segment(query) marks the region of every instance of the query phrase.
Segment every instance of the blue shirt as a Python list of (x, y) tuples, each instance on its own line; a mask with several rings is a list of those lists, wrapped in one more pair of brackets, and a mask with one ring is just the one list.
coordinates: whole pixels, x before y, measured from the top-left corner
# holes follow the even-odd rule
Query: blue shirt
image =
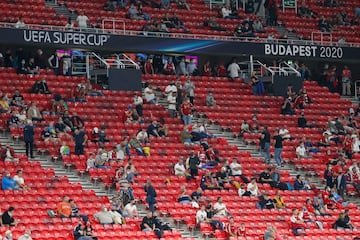
[(16, 182), (11, 178), (5, 176), (5, 177), (2, 178), (2, 190), (12, 190), (16, 189)]

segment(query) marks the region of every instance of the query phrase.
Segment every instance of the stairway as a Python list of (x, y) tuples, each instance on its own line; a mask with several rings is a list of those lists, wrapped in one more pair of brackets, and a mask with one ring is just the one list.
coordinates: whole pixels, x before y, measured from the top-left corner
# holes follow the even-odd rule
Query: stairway
[(71, 18), (72, 21), (75, 21), (77, 17), (77, 16), (76, 12), (72, 11), (71, 11), (67, 8), (66, 4), (61, 4), (59, 5), (56, 0), (45, 0), (45, 5), (48, 7), (54, 8), (56, 10), (56, 14), (59, 15), (64, 15), (68, 18)]

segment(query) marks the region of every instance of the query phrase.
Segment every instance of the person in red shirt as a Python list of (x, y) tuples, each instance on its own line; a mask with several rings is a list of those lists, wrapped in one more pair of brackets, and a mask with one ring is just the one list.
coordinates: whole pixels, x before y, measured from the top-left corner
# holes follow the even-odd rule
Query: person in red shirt
[(229, 218), (229, 223), (227, 224), (225, 228), (225, 232), (228, 236), (228, 238), (233, 237), (235, 237), (235, 239), (238, 235), (238, 231), (234, 221), (234, 218), (232, 217)]
[(225, 66), (223, 62), (221, 62), (216, 70), (217, 72), (217, 76), (220, 77), (226, 77), (227, 75), (227, 68), (226, 70)]
[(181, 104), (181, 109), (182, 118), (184, 122), (185, 125), (189, 125), (191, 122), (192, 118), (193, 104), (191, 103), (190, 102), (189, 98), (187, 98), (184, 103)]
[(144, 73), (147, 74), (154, 74), (154, 69), (152, 63), (152, 59), (150, 58), (148, 58), (144, 65)]
[(203, 76), (209, 76), (209, 78), (212, 74), (211, 73), (210, 61), (208, 60), (203, 67)]
[(164, 74), (171, 75), (176, 75), (175, 65), (174, 64), (170, 58), (169, 58), (167, 62), (164, 66), (163, 71)]
[(245, 223), (241, 223), (241, 224), (238, 230), (237, 236), (240, 237), (246, 237), (246, 228)]

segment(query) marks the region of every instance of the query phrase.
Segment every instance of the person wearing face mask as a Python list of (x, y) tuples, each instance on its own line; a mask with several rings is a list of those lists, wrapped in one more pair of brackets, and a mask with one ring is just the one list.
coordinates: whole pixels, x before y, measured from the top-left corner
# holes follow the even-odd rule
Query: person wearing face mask
[(7, 230), (5, 233), (5, 236), (3, 240), (13, 240), (13, 236), (11, 230)]
[(14, 190), (18, 189), (16, 183), (16, 181), (11, 178), (11, 175), (9, 171), (5, 171), (5, 174), (3, 178), (2, 179), (2, 190)]
[(97, 221), (101, 224), (114, 224), (114, 218), (111, 212), (107, 210), (108, 209), (104, 206), (101, 206), (101, 211), (97, 212), (94, 216), (95, 220)]
[(296, 152), (297, 158), (307, 158), (308, 156), (306, 149), (303, 142), (300, 142), (300, 145), (296, 148)]

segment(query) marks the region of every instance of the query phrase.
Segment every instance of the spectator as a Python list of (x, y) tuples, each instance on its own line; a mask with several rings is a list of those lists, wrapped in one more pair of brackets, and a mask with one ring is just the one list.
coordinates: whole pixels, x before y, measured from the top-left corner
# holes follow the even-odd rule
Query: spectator
[(83, 11), (81, 11), (79, 15), (78, 15), (76, 20), (79, 27), (80, 31), (84, 30), (88, 28), (89, 19), (86, 15), (85, 16)]
[(223, 166), (220, 171), (216, 173), (216, 177), (218, 184), (221, 188), (227, 189), (226, 186), (226, 184), (228, 184), (230, 180), (229, 181), (229, 177), (228, 174), (226, 170), (227, 170), (225, 166)]
[(79, 155), (83, 155), (84, 153), (84, 147), (86, 143), (88, 138), (87, 135), (84, 130), (76, 129), (75, 129), (73, 134), (73, 138), (75, 142), (75, 151), (74, 149), (75, 154)]
[(166, 127), (161, 126), (157, 120), (154, 120), (148, 127), (147, 132), (148, 136), (157, 137), (165, 137), (167, 135), (167, 131)]
[(69, 201), (71, 208), (71, 212), (70, 217), (73, 218), (81, 218), (83, 221), (87, 222), (88, 221), (88, 217), (84, 215), (79, 214), (79, 209), (76, 204), (74, 200), (75, 199), (69, 199)]
[(38, 74), (40, 73), (40, 69), (39, 66), (36, 65), (35, 62), (34, 58), (30, 58), (26, 66), (26, 70), (27, 74), (31, 74), (32, 75)]
[(305, 184), (304, 184), (302, 176), (299, 173), (296, 177), (296, 180), (294, 182), (294, 190), (305, 190)]
[(144, 185), (144, 189), (146, 193), (146, 201), (148, 205), (150, 211), (153, 212), (155, 211), (156, 203), (157, 202), (156, 199), (157, 194), (154, 187), (153, 186), (151, 181), (150, 180)]
[(251, 196), (255, 196), (255, 197), (260, 195), (260, 194), (257, 184), (256, 178), (252, 178), (250, 182), (247, 185), (247, 191), (249, 191), (251, 195)]
[(11, 102), (11, 106), (17, 106), (15, 107), (25, 108), (26, 106), (24, 99), (24, 98), (20, 93), (18, 89), (16, 89), (14, 95), (12, 97)]
[(270, 186), (275, 187), (276, 185), (276, 183), (272, 178), (270, 174), (270, 173), (272, 169), (271, 168), (267, 168), (262, 172), (261, 173), (259, 177), (259, 182), (263, 184), (266, 183), (268, 183)]
[(209, 27), (211, 30), (218, 31), (226, 31), (226, 28), (221, 27), (217, 22), (215, 18), (215, 17), (212, 16), (212, 17), (204, 22), (204, 25)]
[(338, 42), (338, 46), (346, 46), (347, 44), (346, 38), (343, 36), (339, 38)]
[(8, 142), (5, 147), (6, 148), (2, 148), (0, 154), (1, 152), (1, 159), (5, 161), (18, 162), (19, 160), (16, 155), (14, 150), (10, 145)]
[[(101, 210), (94, 215), (95, 220), (101, 224), (109, 224), (120, 223), (118, 222), (116, 222), (114, 217), (111, 211), (108, 211), (106, 207), (103, 205), (102, 207), (101, 205)], [(121, 223), (121, 221), (119, 222)]]
[(189, 127), (187, 126), (186, 125), (183, 129), (183, 131), (181, 133), (180, 139), (183, 144), (187, 145), (191, 145), (192, 143), (192, 135), (189, 131)]
[(28, 189), (28, 187), (25, 183), (25, 181), (23, 177), (23, 171), (21, 170), (17, 170), (17, 172), (15, 176), (13, 177), (13, 181), (14, 180), (16, 185), (16, 189), (20, 189), (24, 190)]
[(204, 76), (211, 77), (212, 75), (212, 70), (210, 65), (210, 61), (208, 59), (203, 66), (202, 76)]
[(299, 146), (296, 148), (296, 152), (297, 158), (307, 158), (309, 157), (307, 151), (303, 142), (301, 141)]
[(260, 19), (256, 19), (253, 24), (253, 31), (256, 33), (264, 33), (266, 32), (262, 23)]
[(230, 81), (233, 81), (237, 79), (238, 77), (239, 79), (240, 68), (238, 64), (237, 63), (236, 58), (233, 58), (232, 63), (228, 66), (227, 70), (229, 74)]
[(29, 229), (27, 230), (26, 230), (24, 234), (17, 239), (19, 240), (32, 240), (31, 234), (31, 230)]
[(297, 209), (295, 209), (291, 212), (293, 212), (292, 216), (290, 217), (290, 221), (291, 229), (293, 233), (295, 236), (299, 236), (300, 235), (299, 230), (305, 231), (306, 225), (300, 213)]
[(71, 216), (72, 211), (71, 204), (69, 202), (69, 198), (66, 196), (64, 196), (61, 202), (58, 203), (57, 207), (57, 211), (59, 215), (60, 218), (70, 218)]
[(26, 155), (31, 158), (34, 158), (33, 154), (33, 150), (34, 134), (34, 129), (33, 124), (31, 120), (28, 120), (26, 125), (23, 130), (23, 138), (25, 143), (26, 151)]
[(148, 84), (146, 88), (145, 86), (144, 92), (144, 96), (146, 100), (147, 103), (154, 104), (158, 104), (158, 101), (156, 97), (155, 92), (152, 85)]
[(132, 138), (129, 141), (129, 146), (135, 149), (137, 153), (139, 156), (143, 156), (144, 154), (142, 148), (142, 146), (141, 142), (137, 140), (135, 133), (133, 136), (132, 134)]
[(183, 87), (184, 90), (186, 94), (189, 99), (191, 104), (194, 104), (195, 89), (195, 85), (191, 80), (190, 76), (188, 76), (186, 81)]
[(174, 171), (176, 176), (187, 176), (189, 175), (186, 170), (183, 159), (181, 156), (178, 161), (174, 166)]
[(242, 167), (240, 163), (238, 163), (237, 158), (233, 158), (233, 160), (231, 164), (230, 165), (231, 172), (231, 176), (240, 176), (240, 177), (244, 183), (248, 183), (250, 181), (243, 175), (242, 171)]
[(317, 14), (310, 9), (306, 4), (304, 1), (301, 4), (301, 5), (298, 10), (298, 15), (303, 18), (316, 18), (317, 16)]
[(193, 178), (198, 175), (198, 171), (200, 164), (200, 160), (198, 156), (197, 155), (196, 156), (194, 151), (191, 151), (189, 158), (186, 161), (186, 165), (189, 170), (190, 170), (190, 174), (192, 178)]
[(136, 137), (137, 137), (138, 141), (142, 143), (143, 144), (148, 143), (150, 142), (148, 136), (148, 134), (146, 128), (142, 128), (141, 131), (139, 131)]
[(153, 212), (149, 211), (148, 211), (146, 215), (142, 220), (141, 225), (140, 223), (141, 230), (145, 232), (152, 231), (154, 232), (159, 239), (162, 237), (162, 233), (160, 229), (158, 228), (156, 228), (156, 224), (155, 220), (153, 216)]
[(325, 18), (324, 16), (321, 16), (318, 22), (318, 26), (319, 30), (327, 32), (330, 32), (331, 30), (329, 24)]
[(128, 217), (137, 217), (138, 215), (137, 207), (136, 204), (135, 200), (131, 200), (128, 204), (125, 205), (124, 209), (123, 214)]
[(245, 22), (242, 26), (241, 30), (242, 34), (241, 32), (241, 37), (252, 38), (256, 37), (255, 36), (254, 31), (252, 25), (249, 24), (249, 22)]
[(265, 159), (265, 163), (269, 164), (271, 160), (270, 151), (270, 144), (271, 136), (268, 130), (267, 126), (264, 126), (262, 132), (261, 131), (260, 142), (260, 150), (262, 154)]
[(275, 206), (277, 209), (281, 209), (286, 208), (286, 205), (281, 195), (280, 196), (280, 192), (281, 191), (277, 190), (275, 196), (273, 198)]
[(216, 101), (213, 95), (212, 91), (209, 91), (208, 95), (206, 97), (206, 105), (210, 107), (215, 106), (216, 106)]
[(160, 7), (164, 9), (170, 9), (170, 0), (160, 0)]
[(33, 121), (39, 121), (39, 122), (43, 121), (43, 119), (42, 115), (40, 111), (37, 107), (35, 102), (32, 102), (30, 107), (29, 108), (27, 112), (27, 116), (28, 118), (29, 119)]
[(333, 228), (336, 229), (353, 229), (353, 227), (350, 223), (350, 222), (345, 221), (347, 220), (346, 216), (347, 216), (345, 212), (341, 212), (338, 217), (334, 224), (333, 223)]
[(115, 12), (116, 10), (116, 9), (112, 1), (110, 0), (108, 0), (104, 5), (104, 7), (103, 7), (105, 11), (111, 11)]
[(6, 226), (15, 226), (17, 225), (17, 221), (15, 220), (13, 216), (15, 208), (11, 206), (2, 214), (2, 224)]
[(181, 104), (181, 113), (183, 121), (185, 125), (189, 125), (191, 123), (192, 117), (193, 105), (190, 100), (189, 98), (186, 98), (184, 103)]
[(342, 71), (342, 95), (346, 96), (351, 96), (351, 92), (352, 76), (351, 70), (346, 66), (345, 65)]
[(6, 170), (4, 176), (2, 178), (2, 190), (15, 190), (19, 189), (17, 187), (16, 181), (11, 178), (11, 176), (10, 172)]
[(283, 166), (282, 161), (282, 156), (281, 158), (282, 153), (283, 143), (283, 139), (281, 135), (280, 135), (278, 130), (275, 130), (273, 139), (275, 140), (274, 147), (275, 149), (274, 158), (278, 167), (282, 167)]
[(139, 116), (142, 117), (143, 115), (143, 100), (141, 96), (139, 96), (136, 92), (134, 95), (134, 99), (133, 103), (135, 106), (135, 108)]
[(219, 197), (218, 196), (217, 201), (214, 205), (214, 208), (215, 216), (229, 216), (230, 214), (230, 213), (226, 207), (227, 206), (223, 203), (222, 198), (223, 197)]
[(268, 194), (269, 193), (264, 193), (263, 195), (259, 197), (259, 201), (260, 200), (257, 205), (260, 209), (274, 209), (276, 208), (274, 203), (273, 199), (270, 198)]
[(186, 71), (189, 76), (192, 76), (196, 74), (197, 70), (197, 65), (195, 63), (195, 59), (191, 59), (189, 63), (188, 63), (186, 67)]
[(284, 115), (293, 115), (295, 114), (295, 110), (294, 112), (292, 104), (291, 99), (292, 101), (291, 97), (288, 97), (284, 99), (284, 102), (281, 107), (281, 113)]
[(344, 173), (343, 175), (343, 170), (340, 168), (339, 167), (338, 174), (336, 177), (335, 181), (336, 185), (336, 189), (338, 190), (339, 194), (343, 199), (345, 194), (346, 188), (346, 179)]
[(238, 19), (242, 18), (238, 16), (236, 12), (234, 14), (233, 11), (229, 8), (231, 7), (227, 6), (224, 4), (221, 9), (221, 14), (224, 19)]
[(171, 118), (175, 118), (176, 116), (176, 100), (177, 92), (173, 92), (169, 94), (167, 98), (168, 106), (168, 110)]
[(187, 4), (186, 0), (177, 0), (178, 8), (182, 9), (186, 9), (186, 10), (190, 11), (190, 7), (188, 3)]
[(24, 19), (21, 15), (18, 19), (18, 20), (15, 25), (15, 28), (25, 28), (26, 26), (25, 21), (24, 23)]

